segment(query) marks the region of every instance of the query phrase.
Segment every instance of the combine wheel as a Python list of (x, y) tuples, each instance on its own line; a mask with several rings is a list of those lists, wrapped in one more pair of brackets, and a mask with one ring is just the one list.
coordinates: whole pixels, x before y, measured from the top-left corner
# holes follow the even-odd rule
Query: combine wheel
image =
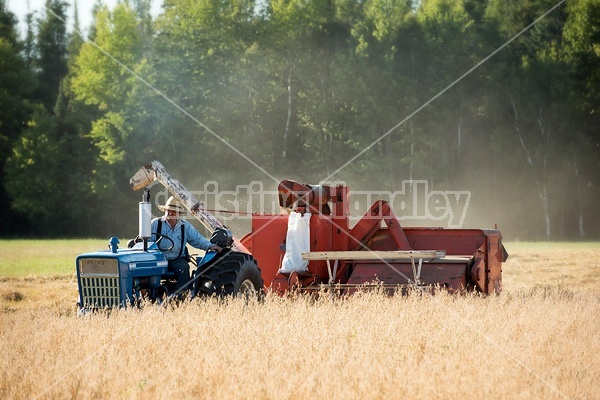
[[(242, 296), (248, 298), (261, 295), (264, 283), (260, 271), (256, 262), (253, 257), (245, 253), (237, 252), (230, 252), (223, 257), (214, 267), (205, 274), (205, 276), (214, 279), (212, 287), (216, 296)], [(203, 275), (200, 279), (204, 279)]]

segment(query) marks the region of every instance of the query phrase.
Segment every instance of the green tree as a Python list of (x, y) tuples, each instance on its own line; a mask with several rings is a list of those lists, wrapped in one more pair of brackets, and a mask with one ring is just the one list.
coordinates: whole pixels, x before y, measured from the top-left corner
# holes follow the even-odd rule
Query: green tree
[[(164, 159), (157, 155), (163, 147), (171, 148), (168, 142), (162, 142), (159, 133), (164, 104), (150, 87), (153, 81), (153, 72), (147, 58), (151, 56), (152, 44), (149, 36), (144, 36), (144, 29), (148, 28), (147, 14), (134, 9), (127, 1), (116, 5), (112, 10), (105, 6), (100, 6), (96, 9), (92, 41), (83, 44), (72, 66), (72, 75), (69, 80), (74, 104), (91, 114), (91, 126), (86, 136), (95, 147), (90, 153), (95, 160), (91, 174), (85, 177), (89, 183), (91, 201), (95, 204), (114, 204), (123, 205), (131, 201), (133, 194), (128, 184), (129, 177), (142, 165), (155, 158)], [(135, 215), (120, 216), (105, 212), (104, 229), (112, 228), (112, 234), (131, 234), (131, 227), (135, 225)]]
[(86, 104), (95, 106), (102, 116), (93, 121), (90, 136), (100, 151), (100, 158), (108, 165), (126, 165), (130, 168), (137, 166), (144, 148), (145, 135), (150, 138), (153, 132), (137, 129), (144, 119), (144, 108), (138, 107), (138, 101), (147, 94), (145, 85), (138, 77), (146, 75), (148, 67), (143, 55), (142, 41), (137, 28), (139, 21), (134, 10), (126, 3), (119, 3), (112, 12), (106, 7), (99, 8), (96, 15), (94, 43), (84, 43), (73, 65), (72, 89), (77, 99), (82, 101)]
[(21, 54), (22, 46), (18, 39), (16, 28), (17, 21), (14, 15), (7, 10), (5, 0), (0, 0), (0, 183), (0, 221), (0, 235), (23, 233), (26, 229), (22, 219), (11, 207), (11, 203), (4, 185), (6, 176), (5, 167), (6, 161), (10, 154), (13, 145), (25, 125), (30, 113), (29, 99), (33, 88), (31, 84), (32, 80), (32, 75)]
[(64, 154), (56, 120), (43, 107), (38, 106), (27, 129), (23, 131), (18, 140), (13, 146), (12, 155), (7, 161), (7, 173), (5, 185), (12, 198), (12, 207), (26, 215), (34, 228), (33, 233), (42, 235), (63, 232), (70, 222), (68, 215), (69, 207), (65, 207), (65, 203), (70, 201), (65, 194), (66, 183), (64, 178), (68, 171), (64, 170), (61, 162)]
[(571, 176), (575, 185), (574, 191), (576, 204), (577, 231), (580, 237), (584, 237), (591, 226), (595, 225), (594, 199), (599, 196), (597, 166), (600, 161), (598, 135), (597, 128), (600, 124), (600, 33), (598, 29), (600, 22), (600, 0), (579, 0), (568, 3), (568, 18), (564, 31), (564, 61), (574, 70), (574, 78), (569, 105), (575, 110), (569, 117), (575, 121), (569, 147), (571, 159), (569, 170), (573, 172)]
[(266, 146), (257, 142), (257, 135), (262, 133), (261, 107), (265, 81), (261, 67), (260, 50), (255, 43), (255, 38), (262, 29), (253, 2), (239, 1), (213, 1), (209, 0), (194, 2), (171, 0), (164, 3), (165, 12), (157, 21), (156, 54), (161, 54), (153, 62), (161, 92), (181, 109), (161, 100), (161, 140), (171, 144), (158, 149), (161, 159), (179, 165), (181, 176), (188, 177), (193, 183), (204, 178), (198, 175), (199, 166), (204, 177), (217, 177), (238, 181), (249, 172), (247, 157), (258, 165), (263, 165), (261, 157)]
[[(572, 82), (571, 70), (562, 59), (562, 33), (566, 18), (564, 12), (560, 9), (538, 22), (506, 51), (494, 77), (499, 97), (497, 131), (507, 148), (515, 148), (516, 152), (505, 152), (506, 158), (515, 153), (519, 158), (512, 161), (517, 169), (512, 171), (517, 177), (510, 191), (522, 200), (521, 216), (523, 220), (532, 215), (536, 215), (541, 223), (532, 225), (541, 227), (540, 231), (546, 239), (560, 237), (559, 218), (570, 201), (562, 195), (572, 178), (562, 173), (569, 158), (563, 149), (568, 146), (570, 133), (569, 116), (572, 112), (568, 103)], [(495, 17), (502, 32), (513, 35), (534, 21), (552, 6), (553, 2), (513, 2), (496, 2), (494, 12), (498, 13)]]
[(577, 92), (583, 97), (578, 107), (589, 121), (589, 126), (593, 132), (600, 122), (600, 94), (598, 88), (600, 88), (600, 33), (598, 29), (600, 22), (600, 0), (578, 0), (569, 3), (569, 18), (565, 27), (565, 60), (574, 68), (577, 79)]
[[(62, 79), (57, 90), (57, 98), (51, 112), (48, 112), (43, 104), (38, 104), (32, 118), (27, 127), (13, 145), (12, 153), (7, 162), (6, 186), (13, 198), (13, 207), (27, 216), (33, 228), (32, 232), (38, 235), (49, 236), (91, 236), (98, 233), (95, 229), (103, 222), (102, 213), (95, 212), (99, 206), (94, 200), (91, 181), (97, 157), (87, 135), (90, 128), (90, 118), (93, 114), (91, 109), (74, 100), (70, 87), (71, 72)], [(83, 41), (79, 35), (74, 34), (65, 49), (67, 53), (64, 57), (68, 66), (73, 66), (73, 59), (78, 53)], [(76, 14), (74, 31), (79, 32), (79, 22)]]
[(17, 37), (16, 26), (17, 22), (15, 16), (6, 9), (5, 0), (0, 0), (0, 95), (0, 159), (5, 160), (10, 145), (24, 125), (28, 115), (27, 100), (32, 90), (30, 73), (21, 54), (22, 46)]
[(67, 53), (66, 49), (68, 41), (68, 36), (66, 30), (66, 12), (68, 5), (66, 2), (59, 0), (46, 0), (44, 17), (38, 21), (39, 27), (37, 36), (37, 53), (36, 68), (38, 72), (37, 81), (38, 86), (36, 96), (42, 103), (48, 112), (52, 112), (57, 98), (61, 80), (63, 79), (67, 72)]

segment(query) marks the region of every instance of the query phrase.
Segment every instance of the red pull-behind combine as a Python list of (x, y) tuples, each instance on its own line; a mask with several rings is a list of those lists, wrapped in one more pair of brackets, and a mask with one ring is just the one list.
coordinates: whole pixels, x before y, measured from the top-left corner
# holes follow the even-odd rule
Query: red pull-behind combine
[[(251, 233), (247, 234), (241, 241), (257, 260), (266, 286), (283, 292), (292, 288), (302, 290), (315, 290), (322, 284), (332, 284), (351, 293), (358, 287), (372, 284), (381, 285), (391, 291), (412, 285), (423, 286), (438, 285), (452, 291), (479, 291), (487, 294), (501, 292), (502, 264), (508, 256), (502, 244), (502, 238), (499, 230), (423, 228), (403, 228), (388, 203), (378, 199), (353, 227), (349, 227), (349, 188), (343, 185), (333, 186), (317, 186), (305, 185), (290, 181), (282, 181), (278, 187), (280, 207), (290, 210), (290, 214), (258, 214), (253, 216)], [(288, 218), (294, 213), (309, 213), (308, 230), (308, 251), (302, 253), (302, 259), (309, 262), (303, 270), (281, 273), (283, 261), (289, 248)]]

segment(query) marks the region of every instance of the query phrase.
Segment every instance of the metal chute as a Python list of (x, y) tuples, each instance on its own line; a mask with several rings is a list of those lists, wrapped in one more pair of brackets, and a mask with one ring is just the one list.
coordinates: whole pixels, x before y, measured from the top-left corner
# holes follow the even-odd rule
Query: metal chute
[[(155, 160), (145, 165), (132, 176), (130, 180), (131, 187), (136, 191), (146, 187), (155, 181), (158, 181), (166, 187), (173, 196), (177, 197), (190, 213), (202, 223), (211, 233), (218, 228), (228, 228), (223, 224), (211, 213), (206, 208), (187, 188), (176, 179), (171, 176), (160, 162)], [(239, 240), (233, 237), (233, 246), (234, 250), (250, 254), (250, 252)]]

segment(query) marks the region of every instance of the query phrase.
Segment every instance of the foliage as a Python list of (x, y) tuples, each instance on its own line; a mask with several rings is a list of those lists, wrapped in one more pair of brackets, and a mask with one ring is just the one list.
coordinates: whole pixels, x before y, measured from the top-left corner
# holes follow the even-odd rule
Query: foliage
[(51, 112), (57, 99), (61, 81), (67, 72), (67, 51), (68, 37), (66, 32), (67, 28), (65, 24), (67, 4), (65, 1), (57, 0), (46, 0), (45, 7), (45, 17), (38, 21), (37, 48), (38, 56), (35, 65), (35, 69), (38, 75), (37, 80), (37, 89), (36, 96), (38, 100), (42, 102), (48, 112)]
[[(18, 39), (16, 27), (17, 21), (14, 15), (7, 10), (5, 0), (0, 0), (0, 182), (4, 183), (6, 178), (5, 165), (13, 146), (21, 131), (25, 126), (30, 114), (30, 108), (29, 99), (33, 90), (32, 79), (33, 72), (28, 70), (26, 61), (21, 54), (22, 46)], [(3, 183), (0, 190), (0, 235), (8, 235), (19, 228), (26, 228), (26, 220), (17, 212), (11, 210), (11, 199)]]
[[(164, 0), (162, 13), (154, 19), (149, 13), (150, 0), (122, 1), (111, 9), (98, 1), (89, 39), (67, 34), (51, 13), (38, 23), (36, 58), (26, 73), (37, 74), (39, 106), (26, 127), (22, 117), (10, 121), (16, 128), (3, 147), (12, 153), (4, 182), (12, 197), (12, 209), (26, 214), (40, 234), (110, 232), (131, 235), (135, 225), (134, 195), (127, 186), (128, 179), (142, 164), (157, 158), (190, 189), (201, 189), (206, 181), (216, 180), (223, 191), (260, 179), (268, 191), (284, 178), (316, 183), (322, 180), (343, 180), (360, 190), (401, 190), (404, 179), (428, 180), (431, 190), (471, 190), (474, 199), (466, 221), (477, 226), (499, 225), (510, 238), (568, 238), (600, 235), (594, 204), (599, 187), (597, 139), (599, 78), (598, 23), (600, 4), (597, 0), (569, 0), (519, 36), (514, 37), (556, 4), (548, 0), (507, 1), (503, 0), (365, 0), (274, 0), (263, 2), (236, 0)], [(60, 204), (67, 197), (94, 212), (93, 221), (81, 215), (55, 212), (34, 203), (39, 193), (47, 193), (47, 204)], [(14, 57), (22, 59), (20, 40), (11, 31), (5, 36)], [(102, 210), (110, 202), (130, 216), (118, 219)], [(48, 0), (47, 7), (64, 16), (65, 1)], [(487, 61), (486, 57), (510, 40), (508, 45)], [(22, 105), (26, 93), (11, 99)], [(76, 163), (68, 158), (77, 153)]]

